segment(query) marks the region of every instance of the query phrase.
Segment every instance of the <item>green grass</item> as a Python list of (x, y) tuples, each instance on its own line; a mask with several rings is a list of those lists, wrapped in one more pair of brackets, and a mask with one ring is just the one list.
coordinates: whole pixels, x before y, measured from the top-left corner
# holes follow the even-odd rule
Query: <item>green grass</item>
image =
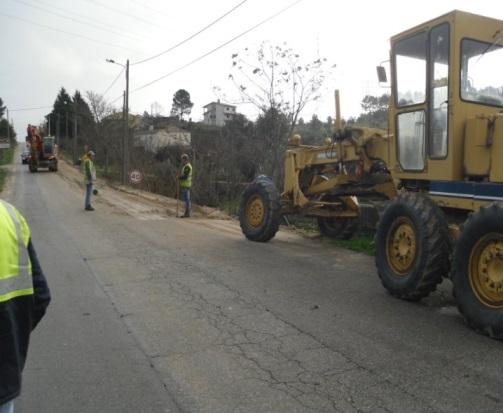
[[(15, 152), (15, 148), (11, 147), (10, 149), (2, 150), (0, 150), (0, 166), (3, 166), (7, 165), (12, 163), (14, 156)], [(2, 168), (0, 167), (0, 191), (1, 193), (3, 189), (9, 172), (6, 168)]]
[(0, 165), (7, 165), (11, 163), (12, 163), (14, 155), (15, 150), (16, 149), (11, 147), (10, 149), (2, 150), (0, 150)]
[(4, 169), (0, 169), (0, 193), (2, 192), (6, 179), (7, 175), (7, 171)]
[[(358, 231), (350, 240), (336, 240), (322, 235), (323, 240), (339, 247), (366, 254), (371, 256), (375, 256), (375, 248), (373, 240), (374, 234), (368, 231)], [(289, 217), (289, 220), (291, 229), (304, 236), (310, 237), (319, 234), (318, 226), (315, 219), (296, 216)]]
[(358, 252), (364, 253), (371, 256), (375, 256), (375, 247), (372, 234), (366, 232), (358, 233), (351, 239), (347, 240), (329, 240), (337, 246)]
[(224, 200), (220, 202), (219, 207), (222, 210), (226, 213), (232, 216), (238, 216), (239, 214), (240, 198), (236, 198), (234, 199), (230, 199)]

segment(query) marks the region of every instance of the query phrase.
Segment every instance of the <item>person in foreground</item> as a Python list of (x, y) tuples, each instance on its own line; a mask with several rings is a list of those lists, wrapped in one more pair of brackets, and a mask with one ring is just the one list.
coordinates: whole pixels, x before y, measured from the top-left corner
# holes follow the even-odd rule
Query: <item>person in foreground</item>
[(20, 395), (22, 374), (27, 356), (30, 334), (40, 321), (44, 315), (51, 299), (48, 285), (39, 263), (30, 235), (30, 230), (23, 216), (10, 204), (0, 199), (0, 413), (14, 413), (14, 399)]

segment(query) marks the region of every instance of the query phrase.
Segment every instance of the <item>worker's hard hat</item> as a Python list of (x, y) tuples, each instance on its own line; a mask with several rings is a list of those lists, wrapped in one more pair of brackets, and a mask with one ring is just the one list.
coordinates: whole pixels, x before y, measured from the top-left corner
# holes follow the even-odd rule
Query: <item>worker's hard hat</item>
[(87, 154), (89, 155), (87, 156), (95, 156), (95, 152), (94, 152), (91, 150), (89, 150)]
[(186, 154), (182, 154), (181, 159), (184, 160), (188, 160), (189, 158), (190, 157)]

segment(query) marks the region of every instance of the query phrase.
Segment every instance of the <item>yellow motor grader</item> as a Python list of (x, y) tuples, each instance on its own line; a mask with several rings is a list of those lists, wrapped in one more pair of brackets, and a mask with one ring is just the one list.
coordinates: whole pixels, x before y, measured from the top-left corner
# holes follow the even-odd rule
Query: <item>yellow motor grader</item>
[[(391, 93), (387, 131), (365, 128), (342, 129), (338, 113), (334, 136), (318, 147), (302, 145), (300, 136), (291, 137), (285, 158), (285, 178), (283, 192), (279, 193), (269, 178), (260, 175), (244, 190), (240, 207), (240, 226), (248, 239), (261, 242), (270, 240), (276, 233), (281, 217), (286, 214), (299, 214), (316, 218), (321, 232), (329, 236), (347, 238), (353, 234), (367, 201), (383, 203), (375, 235), (377, 272), (384, 286), (393, 296), (407, 300), (420, 300), (432, 292), (445, 276), (451, 278), (458, 307), (468, 324), (477, 331), (503, 340), (503, 21), (459, 11), (453, 11), (392, 37), (390, 56)], [(386, 69), (378, 67), (379, 81), (387, 82)]]

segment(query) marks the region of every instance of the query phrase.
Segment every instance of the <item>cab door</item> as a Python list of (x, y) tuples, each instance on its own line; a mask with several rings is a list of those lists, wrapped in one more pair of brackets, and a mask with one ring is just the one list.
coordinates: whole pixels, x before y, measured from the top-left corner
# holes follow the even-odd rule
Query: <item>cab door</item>
[(402, 171), (419, 173), (427, 171), (427, 159), (443, 159), (447, 158), (448, 135), (449, 59), (449, 23), (442, 23), (430, 29), (425, 29), (395, 42), (393, 49), (394, 77), (395, 81), (394, 94), (397, 160)]
[(429, 111), (428, 122), (429, 126), (427, 151), (430, 159), (446, 159), (448, 152), (448, 131), (449, 117), (448, 113), (449, 101), (449, 46), (450, 42), (449, 35), (449, 23), (443, 23), (431, 29), (429, 39), (429, 91), (428, 95), (429, 105)]
[(427, 99), (427, 48), (428, 32), (424, 30), (396, 42), (393, 48), (395, 91), (395, 119), (397, 142), (397, 159), (402, 170), (409, 172), (419, 172), (425, 170)]

